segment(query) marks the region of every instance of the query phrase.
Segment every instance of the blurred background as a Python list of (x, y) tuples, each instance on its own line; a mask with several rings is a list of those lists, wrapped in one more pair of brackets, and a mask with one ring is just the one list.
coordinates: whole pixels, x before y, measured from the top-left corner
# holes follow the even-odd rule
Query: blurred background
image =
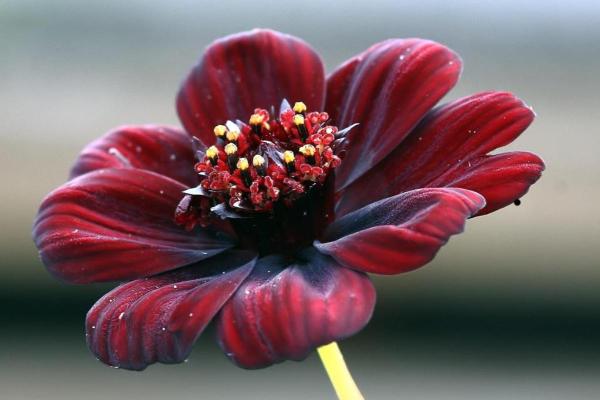
[(32, 221), (42, 197), (65, 181), (69, 169), (81, 147), (111, 128), (124, 123), (178, 123), (173, 101), (178, 85), (208, 43), (223, 35), (256, 27), (270, 27), (303, 37), (322, 54), (328, 70), (375, 42), (391, 37), (423, 37), (440, 41), (460, 53), (465, 63), (463, 77), (447, 100), (487, 89), (512, 90), (534, 107), (539, 116), (530, 129), (510, 147), (538, 152), (547, 162), (546, 174), (524, 199), (522, 205), (469, 221), (466, 233), (451, 240), (428, 267), (402, 276), (375, 280), (380, 296), (372, 323), (356, 337), (340, 343), (355, 377), (367, 399), (594, 399), (600, 397), (600, 215), (596, 204), (600, 191), (600, 136), (598, 120), (600, 84), (600, 2), (524, 1), (377, 1), (308, 0), (289, 4), (269, 0), (208, 2), (185, 0), (155, 1), (1, 0), (0, 5), (0, 308), (0, 399), (166, 399), (254, 398), (258, 399), (333, 398), (333, 393), (315, 355), (302, 363), (289, 362), (263, 370), (247, 372), (231, 365), (220, 352), (208, 332), (200, 339), (188, 363), (174, 366), (154, 365), (142, 374), (110, 369), (97, 362), (84, 346), (83, 323), (86, 311), (112, 285), (72, 286), (53, 281), (41, 265), (30, 237)]

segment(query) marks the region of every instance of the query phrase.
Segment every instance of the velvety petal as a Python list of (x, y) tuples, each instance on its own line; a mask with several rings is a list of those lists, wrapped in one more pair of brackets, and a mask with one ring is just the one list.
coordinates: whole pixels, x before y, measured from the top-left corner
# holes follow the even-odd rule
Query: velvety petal
[(229, 251), (191, 266), (148, 278), (131, 281), (116, 288), (99, 300), (88, 313), (86, 320), (86, 335), (89, 348), (100, 360), (109, 365), (130, 369), (140, 370), (155, 362), (168, 363), (178, 363), (184, 361), (190, 353), (194, 342), (212, 319), (252, 270), (255, 260), (253, 252)]
[(221, 347), (230, 359), (240, 366), (246, 368), (261, 368), (287, 359), (302, 360), (318, 346), (353, 335), (365, 326), (371, 317), (375, 302), (375, 290), (368, 277), (364, 274), (341, 267), (332, 259), (310, 248), (296, 261), (289, 261), (282, 257), (270, 256), (259, 260), (252, 275), (242, 284), (237, 292), (224, 306), (217, 320), (218, 337)]
[[(469, 166), (482, 156), (499, 147), (509, 144), (525, 130), (533, 120), (534, 114), (530, 107), (510, 93), (500, 92), (485, 92), (462, 98), (432, 111), (390, 155), (345, 190), (336, 207), (336, 213), (342, 215), (372, 202), (401, 192), (423, 187), (455, 186), (456, 172), (469, 170), (473, 175), (478, 173)], [(487, 197), (488, 206), (482, 211), (487, 212), (507, 204)], [(513, 200), (525, 192), (527, 188), (515, 190), (516, 186), (504, 194)], [(528, 171), (524, 176), (514, 177), (519, 181), (531, 184), (535, 181)], [(501, 188), (492, 188), (496, 178), (488, 183), (488, 195), (501, 192)], [(520, 158), (508, 157), (503, 159), (504, 163), (521, 162)], [(466, 181), (460, 187), (477, 190), (475, 186), (468, 186)], [(503, 179), (503, 188), (508, 190), (507, 181)], [(453, 178), (441, 179), (442, 175)], [(514, 171), (519, 170), (516, 165)], [(455, 173), (446, 175), (450, 171)]]
[(83, 149), (71, 171), (71, 178), (99, 169), (110, 168), (137, 168), (152, 171), (179, 181), (189, 186), (194, 186), (198, 184), (198, 177), (193, 168), (195, 161), (190, 137), (180, 129), (172, 127), (149, 125), (141, 126), (123, 126), (109, 132)]
[(347, 150), (344, 161), (336, 171), (336, 186), (338, 190), (347, 186), (379, 162), (397, 146), (432, 107), (454, 86), (460, 74), (462, 64), (460, 58), (449, 49), (435, 42), (419, 39), (395, 39), (379, 43), (343, 64), (328, 77), (326, 108), (338, 126), (345, 127), (355, 123), (361, 123), (349, 133)]
[(72, 180), (48, 195), (41, 205), (34, 227), (34, 238), (42, 260), (50, 272), (59, 278), (70, 282), (79, 283), (132, 279), (151, 275), (176, 268), (210, 257), (232, 246), (227, 238), (199, 230), (188, 232), (173, 222), (174, 211), (186, 186), (167, 177), (139, 169), (105, 169), (86, 174)]
[(484, 215), (511, 204), (525, 194), (531, 185), (539, 179), (544, 169), (544, 163), (537, 155), (526, 152), (511, 152), (497, 155), (480, 157), (466, 163), (458, 164), (431, 183), (431, 186), (443, 186), (463, 188), (475, 191), (484, 196), (486, 200), (486, 206), (477, 213), (477, 215)]
[(247, 120), (255, 108), (260, 107), (268, 110), (273, 106), (278, 107), (283, 99), (305, 102), (310, 109), (321, 110), (323, 105), (325, 85), (324, 80), (324, 69), (320, 58), (310, 46), (298, 38), (270, 30), (258, 29), (229, 36), (212, 43), (182, 85), (177, 100), (177, 110), (184, 127), (187, 131), (206, 143), (214, 142), (213, 126), (235, 119)]
[(462, 232), (466, 219), (473, 215), (485, 205), (484, 197), (475, 192), (461, 189), (437, 188), (429, 188), (411, 191), (381, 200), (346, 215), (329, 226), (325, 233), (323, 242), (316, 242), (315, 247), (323, 253), (331, 256), (346, 267), (368, 272), (384, 274), (395, 274), (413, 270), (429, 262), (452, 235)]

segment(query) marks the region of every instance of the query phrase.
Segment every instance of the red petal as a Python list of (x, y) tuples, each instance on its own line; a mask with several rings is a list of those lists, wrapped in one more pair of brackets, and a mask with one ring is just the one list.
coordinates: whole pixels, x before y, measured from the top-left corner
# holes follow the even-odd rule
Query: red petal
[(429, 262), (452, 235), (462, 232), (466, 219), (473, 215), (485, 205), (484, 198), (476, 192), (460, 189), (429, 188), (411, 191), (381, 200), (349, 214), (334, 222), (326, 231), (324, 243), (315, 242), (315, 247), (323, 253), (331, 256), (346, 267), (368, 272), (384, 274), (395, 274), (413, 270)]
[(513, 203), (517, 199), (521, 197), (528, 191), (529, 187), (539, 179), (544, 168), (544, 163), (537, 155), (525, 152), (513, 152), (481, 157), (467, 163), (463, 163), (448, 171), (433, 182), (432, 186), (444, 186), (464, 188), (478, 192), (486, 198), (486, 206), (476, 214), (483, 215), (489, 213)]
[(137, 168), (152, 171), (184, 183), (188, 186), (194, 186), (198, 184), (198, 178), (193, 168), (195, 161), (190, 137), (179, 129), (170, 127), (148, 125), (144, 126), (123, 126), (109, 132), (102, 137), (88, 145), (81, 153), (71, 171), (71, 179), (91, 171), (107, 168)]
[[(486, 92), (463, 98), (432, 111), (389, 156), (344, 191), (336, 210), (337, 214), (342, 215), (372, 202), (405, 191), (423, 187), (453, 186), (450, 180), (439, 180), (440, 176), (451, 170), (465, 171), (474, 160), (499, 147), (509, 144), (527, 128), (534, 118), (534, 113), (527, 105), (510, 93), (496, 92)], [(488, 210), (495, 207), (496, 201), (492, 198), (488, 198)], [(518, 197), (518, 193), (506, 193), (513, 200)], [(469, 186), (460, 186), (469, 189), (477, 190)]]
[(180, 267), (212, 256), (232, 246), (228, 240), (202, 231), (187, 232), (173, 222), (174, 211), (186, 187), (180, 183), (161, 175), (138, 169), (104, 169), (78, 177), (52, 192), (42, 203), (34, 227), (34, 238), (42, 259), (51, 273), (64, 280), (76, 283), (122, 280), (143, 277)]
[(260, 29), (229, 36), (216, 41), (208, 47), (199, 63), (193, 69), (183, 84), (177, 99), (177, 109), (181, 120), (187, 131), (206, 143), (214, 142), (213, 126), (237, 119), (246, 120), (257, 107), (268, 109), (272, 106), (278, 107), (283, 99), (305, 102), (310, 109), (322, 110), (324, 95), (324, 69), (320, 58), (310, 46), (300, 39), (274, 31)]
[[(111, 291), (98, 301), (88, 313), (86, 321), (86, 335), (89, 348), (100, 360), (109, 365), (130, 369), (140, 370), (155, 362), (168, 363), (179, 363), (186, 359), (190, 352), (194, 343), (211, 320), (251, 271), (255, 261), (254, 255), (247, 252), (230, 251), (192, 266), (149, 278), (136, 280), (120, 286)], [(238, 268), (226, 273), (225, 269)]]
[(318, 346), (353, 335), (365, 326), (371, 317), (375, 302), (375, 289), (366, 275), (341, 267), (331, 258), (321, 255), (313, 249), (305, 253), (305, 259), (290, 263), (282, 257), (272, 256), (259, 260), (252, 275), (242, 284), (234, 296), (226, 303), (217, 321), (218, 335), (221, 347), (234, 362), (243, 368), (261, 368), (287, 359), (302, 360)]
[(348, 134), (349, 145), (343, 162), (336, 172), (336, 189), (342, 189), (354, 181), (380, 161), (396, 147), (422, 118), (457, 82), (461, 69), (461, 60), (454, 52), (437, 43), (419, 39), (397, 39), (378, 43), (339, 67), (328, 79), (326, 110), (330, 112), (337, 125), (343, 128), (357, 122), (361, 124)]

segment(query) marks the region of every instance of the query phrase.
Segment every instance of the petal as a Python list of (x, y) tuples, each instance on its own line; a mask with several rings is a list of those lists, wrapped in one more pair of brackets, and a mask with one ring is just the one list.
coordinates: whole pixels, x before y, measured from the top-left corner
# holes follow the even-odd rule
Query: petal
[(316, 242), (315, 247), (323, 253), (331, 256), (344, 266), (362, 271), (383, 274), (395, 274), (413, 270), (429, 262), (452, 235), (462, 232), (466, 219), (473, 215), (485, 205), (484, 197), (475, 192), (461, 189), (429, 188), (407, 192), (381, 200), (351, 213), (334, 222), (326, 231), (323, 243)]
[(183, 266), (212, 256), (232, 246), (231, 242), (224, 237), (199, 230), (188, 232), (173, 222), (174, 212), (185, 188), (182, 184), (164, 176), (140, 169), (105, 169), (83, 175), (67, 183), (50, 194), (42, 203), (34, 227), (34, 238), (42, 259), (50, 272), (59, 278), (74, 283), (83, 283), (132, 279), (151, 275)]
[(272, 106), (278, 107), (283, 99), (294, 101), (304, 101), (310, 109), (322, 109), (324, 97), (324, 69), (320, 58), (310, 46), (298, 38), (269, 30), (258, 29), (229, 36), (213, 42), (206, 50), (202, 58), (190, 73), (180, 89), (177, 100), (177, 108), (180, 119), (188, 132), (206, 143), (214, 142), (213, 127), (226, 121), (237, 119), (246, 120), (257, 107), (268, 109)]
[[(336, 208), (336, 213), (342, 215), (377, 200), (391, 196), (401, 192), (423, 187), (452, 186), (451, 181), (437, 179), (444, 174), (462, 165), (462, 171), (476, 159), (499, 147), (509, 144), (525, 130), (533, 120), (534, 114), (530, 107), (510, 93), (500, 92), (485, 92), (462, 98), (432, 111), (390, 155), (345, 190)], [(469, 189), (476, 189), (466, 186), (460, 186)], [(487, 206), (492, 207), (494, 200)]]
[(198, 177), (193, 168), (195, 161), (190, 137), (181, 130), (172, 127), (149, 125), (141, 126), (123, 126), (109, 132), (97, 140), (89, 144), (81, 153), (71, 171), (71, 178), (76, 177), (95, 170), (109, 168), (136, 168), (148, 170), (166, 176), (190, 186), (198, 185)]
[(188, 357), (196, 340), (212, 319), (252, 270), (255, 260), (253, 253), (238, 251), (229, 251), (194, 265), (148, 278), (132, 281), (116, 288), (99, 300), (88, 313), (86, 320), (86, 335), (89, 348), (103, 362), (110, 365), (129, 369), (140, 370), (155, 362), (168, 363), (180, 363)]
[(343, 127), (356, 123), (361, 123), (348, 134), (349, 145), (343, 162), (336, 172), (336, 186), (338, 190), (347, 186), (379, 162), (397, 146), (423, 117), (456, 83), (461, 71), (461, 61), (457, 54), (435, 42), (419, 39), (396, 39), (378, 43), (339, 67), (328, 79), (326, 110), (330, 112), (337, 125)]
[(340, 267), (334, 260), (311, 249), (305, 252), (302, 259), (291, 263), (282, 257), (270, 256), (259, 260), (252, 275), (242, 284), (234, 296), (225, 304), (217, 321), (218, 336), (221, 347), (230, 359), (240, 366), (246, 368), (261, 368), (287, 359), (302, 360), (318, 346), (353, 335), (365, 326), (371, 317), (375, 302), (375, 290), (368, 277), (364, 274)]
[(544, 169), (544, 163), (537, 155), (526, 152), (511, 152), (497, 155), (480, 157), (466, 163), (462, 163), (449, 170), (433, 182), (431, 186), (443, 186), (463, 188), (475, 191), (484, 196), (486, 200), (486, 206), (477, 213), (477, 215), (484, 215), (511, 204), (525, 194), (531, 185), (539, 179)]

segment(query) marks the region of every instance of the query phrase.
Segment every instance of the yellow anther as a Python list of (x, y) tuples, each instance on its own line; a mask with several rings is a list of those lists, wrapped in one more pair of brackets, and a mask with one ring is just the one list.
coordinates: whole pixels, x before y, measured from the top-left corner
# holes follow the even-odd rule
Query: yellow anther
[(315, 148), (313, 145), (307, 144), (299, 148), (299, 152), (303, 154), (304, 156), (309, 157), (314, 156), (315, 152)]
[(224, 148), (225, 153), (228, 155), (232, 155), (236, 154), (238, 149), (236, 145), (233, 143), (228, 143)]
[(300, 114), (296, 114), (295, 116), (294, 114), (293, 120), (294, 124), (298, 126), (300, 125), (304, 125), (305, 119), (303, 118), (305, 117)]
[(264, 115), (258, 114), (253, 114), (250, 116), (249, 123), (251, 125), (259, 125), (263, 123), (265, 118)]
[(297, 102), (294, 104), (293, 111), (296, 113), (302, 113), (306, 111), (307, 109), (305, 103), (301, 102)]
[(265, 161), (265, 160), (261, 155), (257, 154), (253, 156), (253, 163), (254, 167), (260, 167), (264, 165)]
[(246, 158), (242, 157), (237, 162), (237, 168), (243, 171), (247, 170), (249, 166), (248, 160)]
[(230, 130), (226, 133), (226, 137), (228, 141), (232, 142), (237, 141), (238, 138), (240, 134), (240, 131)]
[(219, 151), (217, 147), (213, 145), (214, 146), (210, 146), (206, 151), (206, 156), (210, 159), (212, 159), (218, 156), (218, 153)]
[(294, 163), (295, 157), (293, 152), (288, 150), (283, 153), (283, 159), (286, 164)]
[(214, 132), (215, 136), (220, 138), (224, 136), (227, 131), (227, 129), (225, 125), (218, 125), (214, 127)]

